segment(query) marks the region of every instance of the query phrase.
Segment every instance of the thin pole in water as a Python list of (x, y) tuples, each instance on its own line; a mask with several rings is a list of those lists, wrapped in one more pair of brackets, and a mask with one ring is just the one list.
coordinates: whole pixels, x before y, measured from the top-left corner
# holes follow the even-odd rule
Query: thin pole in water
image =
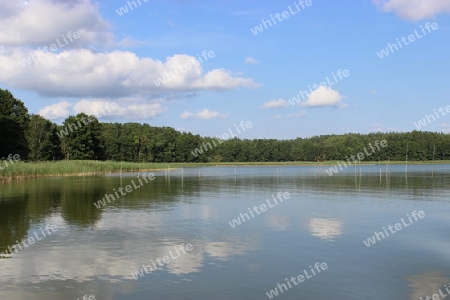
[(120, 179), (121, 188), (123, 183), (122, 182), (122, 173), (123, 165), (123, 161), (121, 161), (120, 177)]
[(388, 184), (388, 162), (386, 159), (386, 184)]
[(388, 158), (387, 163), (387, 175), (386, 173), (387, 179), (388, 187), (390, 187), (390, 158)]
[(279, 172), (279, 168), (277, 168), (277, 181), (278, 183)]
[(405, 173), (406, 187), (408, 184), (408, 157), (409, 143), (407, 143), (405, 162)]
[(168, 182), (170, 186), (170, 165), (169, 163), (167, 171), (168, 175)]
[(379, 164), (380, 178), (380, 186), (381, 184), (382, 179), (382, 175), (381, 160), (379, 156)]
[(361, 187), (362, 175), (361, 161), (359, 161), (360, 174), (359, 183), (359, 189)]
[(315, 180), (317, 179), (317, 164), (319, 161), (318, 159), (314, 166), (314, 170)]
[(432, 173), (432, 177), (434, 180), (434, 167), (435, 153), (435, 145), (434, 143), (433, 152), (433, 158)]

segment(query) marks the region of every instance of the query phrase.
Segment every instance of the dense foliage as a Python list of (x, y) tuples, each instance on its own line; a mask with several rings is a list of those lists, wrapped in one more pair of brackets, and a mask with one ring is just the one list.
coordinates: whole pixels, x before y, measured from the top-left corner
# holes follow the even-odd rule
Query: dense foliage
[(27, 155), (28, 149), (26, 138), (26, 131), (28, 127), (29, 119), (28, 111), (23, 102), (17, 99), (7, 90), (0, 89), (0, 127), (1, 131), (0, 138), (0, 157), (5, 157), (11, 153), (18, 154), (23, 157)]
[(169, 127), (154, 127), (147, 124), (131, 123), (100, 123), (96, 117), (83, 114), (69, 117), (59, 126), (40, 116), (30, 115), (22, 102), (14, 97), (9, 91), (0, 89), (0, 157), (5, 157), (9, 154), (20, 154), (23, 159), (39, 161), (68, 159), (75, 160), (105, 160), (139, 162), (267, 162), (345, 160), (346, 156), (355, 155), (367, 148), (376, 141), (387, 140), (388, 146), (365, 159), (366, 161), (391, 160), (405, 160), (406, 154), (411, 161), (430, 160), (450, 160), (450, 135), (441, 133), (413, 131), (409, 133), (384, 133), (332, 135), (315, 136), (310, 138), (289, 140), (261, 139), (250, 140), (234, 138), (224, 141), (192, 134), (179, 132)]

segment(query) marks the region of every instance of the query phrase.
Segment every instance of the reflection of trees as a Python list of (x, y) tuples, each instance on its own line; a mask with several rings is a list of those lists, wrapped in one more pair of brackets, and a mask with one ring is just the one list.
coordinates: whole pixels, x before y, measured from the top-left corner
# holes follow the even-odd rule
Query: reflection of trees
[(20, 242), (27, 234), (30, 226), (29, 218), (26, 212), (26, 199), (3, 200), (3, 196), (0, 202), (0, 253), (7, 249), (8, 246), (12, 246), (16, 244), (16, 240)]
[[(65, 180), (63, 190), (61, 197), (61, 208), (64, 219), (71, 224), (80, 226), (95, 225), (101, 218), (104, 209), (116, 208), (127, 209), (138, 209), (151, 208), (155, 206), (159, 206), (174, 202), (179, 201), (178, 196), (184, 191), (185, 196), (191, 194), (195, 191), (195, 185), (188, 185), (182, 188), (181, 179), (177, 178), (171, 179), (170, 183), (161, 177), (147, 183), (143, 182), (143, 186), (130, 192), (123, 196), (118, 192), (120, 199), (116, 197), (114, 191), (118, 191), (120, 187), (124, 188), (128, 185), (132, 185), (132, 179), (136, 185), (140, 185), (136, 177), (125, 177), (121, 179), (117, 177), (110, 178), (98, 177), (97, 178), (77, 179), (70, 181)], [(114, 196), (116, 200), (114, 202), (108, 203), (106, 207), (100, 210), (95, 207), (93, 203), (105, 197), (106, 193)]]
[[(364, 167), (373, 172), (355, 176), (350, 172), (333, 176), (321, 175), (325, 168), (319, 168), (315, 177), (315, 167), (301, 169), (293, 168), (280, 168), (280, 177), (276, 177), (276, 168), (257, 168), (239, 169), (236, 179), (233, 175), (226, 176), (222, 174), (234, 174), (234, 169), (231, 167), (219, 176), (198, 176), (198, 170), (187, 171), (191, 176), (172, 175), (169, 180), (161, 171), (156, 179), (110, 204), (105, 209), (151, 210), (156, 209), (171, 209), (173, 203), (180, 201), (193, 201), (200, 193), (210, 195), (224, 193), (232, 195), (241, 191), (260, 193), (267, 190), (267, 198), (274, 191), (284, 190), (289, 191), (303, 191), (325, 193), (348, 193), (361, 188), (370, 193), (377, 193), (381, 190), (389, 188), (391, 193), (400, 193), (404, 195), (427, 194), (430, 189), (450, 189), (443, 182), (448, 179), (447, 175), (435, 172), (433, 179), (421, 173), (411, 173), (408, 178), (408, 187), (406, 187), (403, 173), (392, 173), (387, 186), (384, 170), (381, 180), (376, 167)], [(103, 198), (105, 194), (111, 194), (120, 187), (124, 187), (134, 180), (137, 184), (136, 175), (124, 174), (121, 180), (120, 176), (105, 177), (101, 176), (97, 177), (46, 178), (25, 181), (0, 187), (0, 247), (6, 247), (25, 237), (31, 223), (36, 223), (54, 213), (60, 213), (67, 223), (77, 226), (93, 226), (101, 220), (104, 209), (98, 209), (92, 204)], [(329, 227), (338, 232), (338, 227), (327, 226), (329, 235)], [(208, 169), (213, 173), (218, 171), (212, 169)]]
[[(101, 218), (103, 211), (96, 208), (93, 203), (101, 199), (107, 194), (113, 194), (120, 187), (124, 188), (134, 180), (135, 184), (140, 185), (136, 178), (128, 176), (121, 179), (117, 177), (100, 177), (47, 178), (26, 181), (16, 184), (2, 186), (0, 190), (0, 239), (0, 246), (7, 246), (17, 239), (21, 239), (26, 235), (30, 222), (36, 223), (53, 213), (60, 213), (67, 223), (77, 226), (91, 226), (96, 224)], [(200, 184), (195, 180), (185, 184), (181, 182), (181, 178), (171, 177), (170, 181), (164, 178), (159, 177), (115, 201), (107, 205), (106, 209), (111, 208), (139, 209), (157, 207), (178, 201), (181, 193), (188, 196), (198, 192)]]

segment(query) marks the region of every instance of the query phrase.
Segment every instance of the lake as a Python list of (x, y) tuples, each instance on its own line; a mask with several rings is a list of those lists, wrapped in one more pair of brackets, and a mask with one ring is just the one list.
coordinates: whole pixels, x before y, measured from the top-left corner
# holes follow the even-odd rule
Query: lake
[[(324, 299), (383, 299), (408, 300), (443, 293), (450, 282), (450, 209), (450, 165), (409, 165), (406, 173), (404, 165), (383, 166), (350, 167), (330, 177), (326, 174), (327, 166), (189, 168), (154, 172), (155, 178), (144, 180), (142, 173), (90, 177), (39, 178), (0, 186), (0, 253), (0, 299), (16, 300), (41, 299), (105, 299), (109, 300), (168, 299)], [(104, 206), (93, 205), (108, 195)]]

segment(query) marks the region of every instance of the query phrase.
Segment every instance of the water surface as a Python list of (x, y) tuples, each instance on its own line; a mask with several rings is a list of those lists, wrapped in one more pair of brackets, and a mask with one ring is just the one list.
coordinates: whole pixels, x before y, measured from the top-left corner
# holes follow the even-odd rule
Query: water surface
[[(316, 262), (327, 262), (328, 269), (281, 294), (277, 299), (414, 299), (433, 294), (450, 281), (449, 200), (450, 165), (410, 165), (405, 173), (405, 166), (374, 166), (350, 167), (330, 177), (325, 172), (329, 167), (219, 167), (156, 172), (156, 179), (129, 193), (102, 209), (97, 209), (93, 203), (136, 180), (137, 174), (65, 178), (43, 178), (0, 186), (0, 252), (24, 238), (28, 238), (49, 224), (57, 225), (59, 230), (8, 258), (0, 259), (0, 299), (22, 300), (35, 299), (75, 299), (94, 294), (97, 299), (267, 299), (266, 293), (293, 276), (297, 277)], [(362, 242), (384, 227), (398, 222), (414, 211), (425, 211), (425, 217), (369, 247)], [(290, 198), (234, 228), (228, 223), (250, 208), (261, 205), (279, 192), (289, 192)], [(133, 276), (141, 267), (167, 255), (182, 244), (191, 244), (194, 249), (136, 280)]]

